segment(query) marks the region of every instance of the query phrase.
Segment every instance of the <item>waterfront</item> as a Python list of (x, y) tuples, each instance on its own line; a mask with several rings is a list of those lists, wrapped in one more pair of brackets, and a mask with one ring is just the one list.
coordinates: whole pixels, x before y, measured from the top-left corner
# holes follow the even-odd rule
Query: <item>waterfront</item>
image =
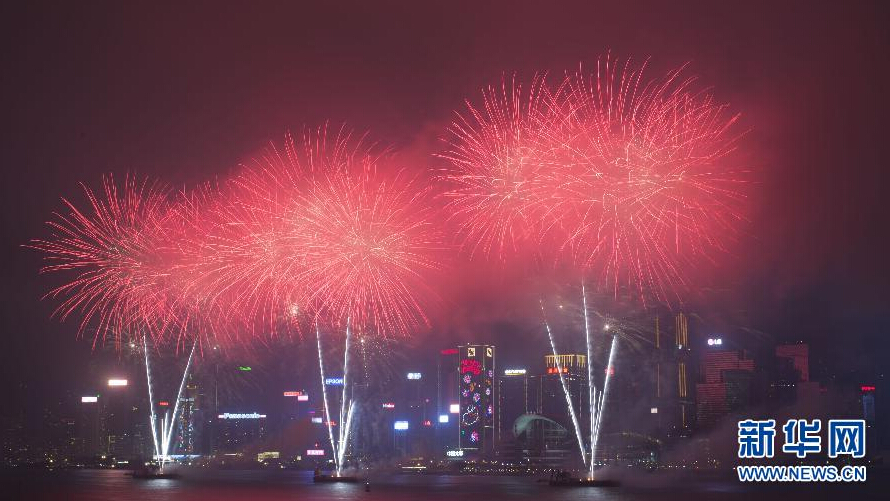
[(303, 501), (356, 499), (397, 501), (428, 500), (471, 500), (471, 496), (484, 496), (485, 501), (514, 499), (567, 500), (611, 500), (632, 501), (657, 498), (661, 501), (700, 500), (741, 500), (756, 497), (758, 501), (785, 500), (792, 496), (796, 499), (881, 499), (890, 484), (886, 470), (870, 470), (866, 484), (774, 484), (744, 485), (730, 477), (714, 477), (703, 474), (681, 475), (636, 473), (623, 479), (622, 487), (574, 489), (553, 488), (530, 477), (422, 475), (390, 475), (372, 479), (370, 492), (366, 492), (363, 484), (313, 484), (310, 471), (207, 470), (188, 472), (179, 480), (134, 480), (120, 470), (67, 470), (63, 471), (11, 470), (0, 473), (5, 500), (129, 501), (142, 499), (188, 501), (299, 500)]

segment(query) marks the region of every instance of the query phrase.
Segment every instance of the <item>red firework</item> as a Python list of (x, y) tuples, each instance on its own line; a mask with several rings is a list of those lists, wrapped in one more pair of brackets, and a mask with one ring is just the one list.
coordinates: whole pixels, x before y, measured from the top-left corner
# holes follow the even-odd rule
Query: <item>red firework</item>
[(350, 325), (365, 332), (382, 335), (405, 334), (418, 325), (427, 323), (423, 305), (433, 295), (423, 275), (439, 266), (434, 256), (441, 248), (439, 234), (427, 202), (431, 198), (429, 187), (406, 178), (403, 172), (390, 175), (379, 172), (369, 157), (363, 157), (360, 162), (317, 176), (308, 191), (298, 199), (286, 216), (288, 227), (288, 245), (302, 260), (297, 280), (304, 288), (305, 303), (322, 317), (338, 325)]
[(94, 343), (112, 333), (117, 343), (126, 332), (137, 336), (140, 329), (151, 335), (158, 335), (166, 330), (165, 326), (177, 323), (171, 316), (171, 292), (166, 286), (167, 265), (164, 261), (164, 253), (159, 251), (164, 241), (163, 225), (168, 209), (165, 193), (153, 184), (128, 176), (120, 188), (110, 175), (102, 180), (103, 191), (98, 194), (83, 185), (89, 206), (87, 211), (80, 210), (70, 201), (63, 199), (69, 214), (56, 213), (56, 220), (47, 223), (53, 230), (53, 239), (32, 241), (30, 247), (42, 251), (48, 264), (42, 268), (42, 272), (72, 272), (73, 279), (49, 292), (47, 296), (64, 298), (55, 313), (64, 319), (76, 312), (81, 315), (80, 333), (90, 327), (95, 328)]
[[(526, 113), (502, 113), (489, 92), (485, 98), (487, 114), (473, 111), (476, 127), (453, 126), (454, 138), (450, 158), (454, 167), (445, 179), (451, 183), (452, 206), (470, 246), (488, 246), (490, 231), (475, 228), (481, 221), (485, 228), (505, 228), (515, 225), (514, 214), (520, 214), (540, 253), (567, 260), (616, 289), (626, 284), (637, 289), (641, 295), (668, 301), (689, 285), (685, 277), (699, 258), (711, 259), (734, 234), (742, 218), (744, 176), (735, 170), (730, 156), (740, 135), (733, 130), (738, 115), (731, 115), (707, 92), (693, 89), (694, 79), (680, 79), (681, 69), (656, 78), (644, 77), (645, 64), (637, 67), (606, 57), (599, 60), (594, 75), (588, 76), (581, 72), (568, 76), (554, 91), (538, 90), (543, 99), (531, 100)], [(518, 209), (506, 212), (496, 210), (518, 199)], [(492, 186), (511, 186), (506, 191), (492, 190)]]
[(448, 150), (440, 156), (451, 162), (454, 167), (444, 178), (451, 185), (445, 196), (450, 200), (449, 211), (459, 223), (458, 237), (472, 256), (478, 253), (503, 260), (507, 254), (530, 245), (537, 246), (547, 229), (547, 191), (548, 171), (554, 167), (544, 153), (552, 147), (553, 122), (557, 117), (552, 96), (542, 79), (536, 77), (527, 92), (514, 79), (509, 85), (503, 80), (500, 88), (489, 87), (483, 91), (483, 105), (480, 110), (467, 101), (468, 111), (466, 115), (459, 114), (449, 129), (451, 137)]

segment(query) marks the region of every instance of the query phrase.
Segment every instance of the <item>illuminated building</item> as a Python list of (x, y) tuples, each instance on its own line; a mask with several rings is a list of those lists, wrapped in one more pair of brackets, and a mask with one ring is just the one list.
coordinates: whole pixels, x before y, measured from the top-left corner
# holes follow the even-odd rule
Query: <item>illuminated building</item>
[(188, 382), (181, 398), (175, 440), (176, 445), (171, 451), (176, 454), (200, 454), (205, 452), (201, 438), (204, 423), (201, 396), (199, 389), (194, 377), (190, 374)]
[(89, 456), (87, 457), (98, 456), (104, 452), (102, 442), (102, 418), (101, 405), (98, 397), (90, 396), (81, 399), (80, 410), (78, 421), (78, 437), (81, 448), (78, 455)]
[(525, 369), (510, 369), (500, 372), (498, 379), (498, 400), (496, 420), (497, 444), (509, 443), (513, 438), (513, 425), (517, 418), (530, 412), (529, 399), (529, 378)]
[(876, 424), (875, 395), (877, 388), (873, 385), (860, 385), (862, 409), (862, 417), (865, 421), (866, 425), (865, 435), (866, 445), (865, 449), (867, 457), (872, 457), (878, 449), (878, 430)]
[(240, 452), (246, 447), (257, 442), (265, 436), (266, 414), (252, 412), (250, 413), (222, 413), (217, 416), (218, 444), (218, 451), (225, 453), (233, 453)]
[[(650, 420), (654, 421), (652, 426), (656, 435), (663, 438), (674, 437), (686, 437), (690, 436), (695, 417), (695, 408), (693, 386), (696, 380), (693, 359), (691, 355), (692, 345), (690, 341), (688, 316), (681, 312), (673, 316), (673, 336), (663, 328), (660, 316), (656, 314), (654, 321), (654, 348), (650, 363), (653, 369), (650, 395), (654, 395), (654, 399), (650, 400)], [(722, 346), (723, 340), (718, 346), (713, 340), (709, 347)]]
[(754, 361), (748, 358), (743, 351), (713, 348), (704, 351), (702, 366), (702, 371), (704, 382), (696, 385), (697, 403), (697, 416), (698, 424), (703, 427), (714, 425), (720, 418), (728, 413), (745, 408), (750, 402), (754, 365)]
[(775, 352), (777, 358), (789, 360), (792, 366), (797, 373), (797, 382), (809, 382), (809, 352), (807, 344), (797, 343), (798, 344), (782, 345), (777, 346)]
[(579, 413), (579, 423), (584, 431), (589, 429), (588, 389), (587, 382), (588, 371), (586, 355), (580, 354), (560, 354), (556, 356), (549, 354), (545, 356), (545, 369), (542, 375), (530, 378), (532, 406), (530, 410), (553, 420), (570, 431), (575, 429), (571, 418), (560, 378), (559, 370), (561, 366), (566, 385), (576, 413)]
[(459, 392), (458, 385), (460, 380), (459, 367), (459, 348), (447, 348), (441, 350), (437, 358), (436, 397), (436, 412), (438, 416), (445, 415), (449, 416), (448, 422), (437, 422), (436, 431), (436, 446), (438, 451), (456, 450), (459, 445)]
[(494, 436), (494, 417), (496, 410), (495, 388), (493, 384), (495, 367), (495, 347), (488, 345), (468, 345), (459, 347), (459, 402), (460, 406), (458, 447), (463, 450), (486, 454), (492, 451)]

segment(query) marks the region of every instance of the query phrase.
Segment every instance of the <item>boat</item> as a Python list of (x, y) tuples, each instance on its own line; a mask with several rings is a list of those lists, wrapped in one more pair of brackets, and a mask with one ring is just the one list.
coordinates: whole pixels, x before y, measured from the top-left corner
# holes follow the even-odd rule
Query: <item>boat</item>
[(146, 467), (132, 471), (131, 476), (137, 479), (176, 479), (180, 478), (180, 474), (173, 472), (164, 472), (156, 467)]
[(615, 480), (604, 479), (600, 480), (596, 479), (578, 478), (572, 477), (566, 472), (562, 472), (549, 479), (549, 485), (555, 487), (619, 487), (621, 483)]
[(180, 474), (171, 472), (163, 472), (152, 470), (136, 470), (131, 473), (131, 477), (138, 479), (176, 479), (180, 478)]
[(315, 474), (312, 480), (316, 483), (358, 483), (361, 479), (357, 477), (353, 476), (344, 476), (321, 474)]

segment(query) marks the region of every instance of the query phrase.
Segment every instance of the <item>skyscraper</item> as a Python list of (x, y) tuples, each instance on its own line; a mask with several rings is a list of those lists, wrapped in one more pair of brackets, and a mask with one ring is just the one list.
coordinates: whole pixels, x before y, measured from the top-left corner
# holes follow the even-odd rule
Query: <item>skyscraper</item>
[(560, 377), (560, 368), (576, 415), (582, 431), (582, 436), (586, 437), (589, 429), (588, 387), (587, 356), (582, 354), (560, 354), (556, 355), (548, 354), (545, 358), (545, 372), (539, 376), (531, 378), (530, 382), (534, 403), (533, 411), (555, 421), (568, 430), (574, 431), (574, 425), (571, 417)]
[(704, 382), (696, 384), (697, 402), (697, 416), (698, 424), (705, 427), (713, 425), (723, 416), (729, 412), (741, 409), (749, 404), (754, 367), (754, 361), (748, 358), (745, 352), (736, 350), (725, 350), (715, 347), (711, 347), (703, 353), (702, 371)]
[(455, 348), (447, 348), (441, 350), (437, 359), (436, 422), (436, 443), (440, 453), (444, 455), (450, 450), (455, 450), (459, 448), (460, 416), (459, 412), (460, 402), (459, 384), (460, 380), (459, 349)]
[(492, 452), (494, 436), (494, 416), (496, 408), (495, 388), (493, 384), (495, 365), (495, 347), (488, 345), (468, 345), (459, 347), (459, 411), (459, 446), (462, 450), (485, 454)]
[(526, 368), (512, 368), (501, 371), (497, 379), (498, 383), (497, 387), (498, 401), (495, 426), (497, 434), (496, 443), (500, 445), (511, 441), (513, 437), (513, 426), (516, 419), (530, 411), (529, 392), (529, 379)]

